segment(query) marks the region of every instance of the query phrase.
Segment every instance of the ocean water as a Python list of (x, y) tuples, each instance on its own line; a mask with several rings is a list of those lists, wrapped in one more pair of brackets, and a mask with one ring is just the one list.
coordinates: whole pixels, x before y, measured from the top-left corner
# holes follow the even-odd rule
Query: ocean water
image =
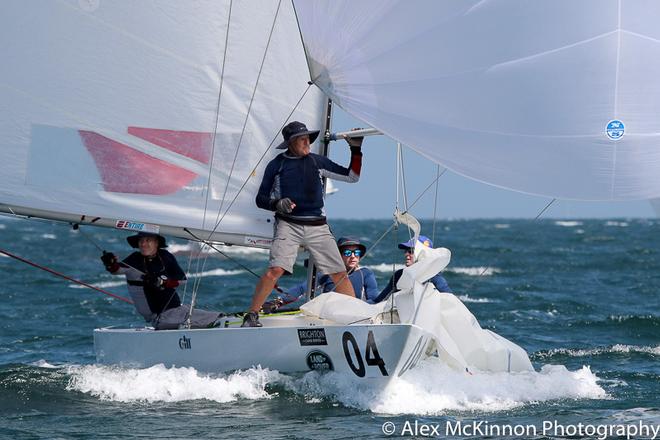
[[(9, 439), (154, 438), (164, 439), (203, 438), (333, 439), (386, 438), (384, 431), (394, 426), (394, 437), (414, 438), (414, 427), (426, 426), (429, 437), (490, 438), (602, 437), (603, 426), (660, 429), (660, 226), (659, 220), (497, 220), (439, 221), (435, 229), (435, 242), (452, 250), (452, 260), (445, 274), (451, 287), (483, 325), (527, 349), (536, 373), (464, 375), (450, 370), (432, 358), (381, 389), (334, 373), (289, 375), (257, 367), (227, 374), (203, 374), (189, 368), (122, 369), (95, 364), (92, 334), (94, 327), (139, 324), (132, 306), (0, 255), (0, 437)], [(0, 217), (0, 248), (120, 295), (128, 295), (123, 280), (104, 272), (94, 243), (121, 256), (129, 252), (123, 233), (86, 227), (81, 235), (65, 225)], [(233, 260), (211, 253), (205, 258), (189, 259), (195, 248), (184, 241), (170, 240), (181, 265), (200, 279), (199, 306), (224, 311), (240, 311), (248, 305), (256, 278), (232, 260), (259, 273), (266, 267), (267, 252), (233, 247), (223, 249)], [(364, 261), (384, 284), (402, 257), (395, 244), (408, 238), (402, 228), (386, 236)], [(336, 236), (350, 234), (372, 243), (391, 225), (388, 220), (342, 221), (331, 222)], [(516, 428), (529, 425), (538, 428), (518, 435), (484, 430)], [(284, 287), (303, 278), (302, 263), (292, 278), (281, 280)], [(431, 222), (424, 222), (424, 234), (433, 235)], [(594, 430), (572, 433), (580, 423)], [(447, 432), (460, 424), (462, 432)], [(644, 438), (643, 431), (630, 438)]]

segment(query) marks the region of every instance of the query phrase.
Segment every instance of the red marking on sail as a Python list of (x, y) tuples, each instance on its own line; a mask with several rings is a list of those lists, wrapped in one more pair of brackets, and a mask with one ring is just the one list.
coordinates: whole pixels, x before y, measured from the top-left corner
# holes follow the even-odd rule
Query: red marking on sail
[(128, 133), (135, 136), (179, 154), (203, 163), (208, 164), (210, 158), (212, 139), (212, 134), (203, 132), (176, 131), (170, 130), (136, 127), (128, 127)]
[(135, 150), (123, 144), (93, 132), (80, 130), (79, 132), (83, 143), (92, 156), (103, 181), (104, 190), (111, 192), (162, 195), (174, 193), (195, 179), (197, 174)]

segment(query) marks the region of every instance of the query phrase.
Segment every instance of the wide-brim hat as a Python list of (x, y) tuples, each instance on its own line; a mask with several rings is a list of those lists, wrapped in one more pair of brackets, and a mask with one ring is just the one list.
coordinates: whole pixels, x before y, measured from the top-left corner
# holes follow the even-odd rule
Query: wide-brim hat
[[(418, 242), (422, 242), (420, 243), (426, 247), (433, 248), (433, 243), (431, 239), (425, 236), (421, 235), (418, 238)], [(401, 249), (413, 249), (415, 244), (413, 239), (408, 240), (410, 241), (399, 243), (398, 248)]]
[(308, 130), (306, 126), (302, 123), (297, 121), (293, 121), (288, 124), (282, 129), (282, 133), (284, 141), (277, 146), (276, 149), (287, 149), (290, 141), (292, 139), (300, 136), (309, 135), (310, 139), (310, 144), (314, 142), (317, 138), (321, 130)]
[(127, 237), (127, 241), (132, 248), (139, 248), (139, 242), (140, 238), (145, 237), (154, 237), (158, 239), (158, 248), (163, 248), (167, 247), (166, 240), (163, 236), (155, 233), (139, 232), (138, 234), (131, 236)]
[(363, 255), (365, 254), (367, 249), (365, 245), (361, 243), (358, 239), (351, 237), (342, 237), (337, 241), (337, 245), (340, 250), (344, 247), (352, 246), (356, 246), (357, 248), (361, 250)]

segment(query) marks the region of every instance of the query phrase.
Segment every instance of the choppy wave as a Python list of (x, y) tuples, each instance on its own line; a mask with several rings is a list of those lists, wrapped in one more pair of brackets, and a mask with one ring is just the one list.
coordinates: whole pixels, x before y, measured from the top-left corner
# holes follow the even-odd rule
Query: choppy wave
[[(370, 269), (375, 272), (392, 273), (393, 269), (393, 265), (392, 264), (384, 263), (380, 263), (382, 264), (374, 265), (369, 265), (363, 266)], [(405, 267), (405, 265), (401, 264), (395, 264), (394, 267), (394, 271), (401, 269)]]
[(57, 239), (57, 236), (55, 234), (47, 233), (46, 233), (41, 235), (41, 238), (45, 239), (49, 239), (53, 240)]
[[(501, 269), (493, 267), (448, 267), (444, 271), (471, 276), (479, 276), (483, 274), (485, 276), (490, 276), (501, 272)], [(388, 273), (392, 273), (392, 264), (383, 263), (376, 265), (370, 265), (364, 266), (376, 272)], [(398, 271), (406, 266), (402, 264), (396, 264), (393, 269)]]
[(605, 224), (605, 226), (621, 227), (627, 227), (630, 225), (626, 222), (612, 221), (606, 221)]
[(245, 272), (246, 271), (241, 269), (231, 270), (227, 270), (219, 268), (197, 273), (192, 273), (187, 276), (190, 278), (200, 278), (214, 276), (234, 276)]
[(553, 349), (535, 354), (535, 358), (543, 359), (559, 355), (560, 356), (579, 357), (592, 356), (596, 356), (612, 354), (642, 353), (660, 356), (660, 345), (656, 346), (637, 346), (620, 344), (616, 344), (608, 347), (599, 347), (587, 349), (575, 349), (561, 348)]
[(256, 368), (216, 377), (198, 372), (192, 368), (169, 368), (159, 365), (144, 369), (123, 369), (115, 367), (91, 365), (67, 367), (70, 379), (66, 389), (90, 394), (104, 400), (127, 402), (143, 401), (148, 402), (174, 402), (204, 399), (219, 402), (228, 402), (240, 399), (263, 399), (272, 397), (265, 389), (267, 383), (276, 381), (280, 377), (279, 373), (266, 369)]
[(449, 267), (444, 271), (460, 274), (472, 276), (491, 276), (502, 271), (500, 269), (493, 267)]
[(166, 368), (160, 365), (145, 369), (124, 369), (99, 365), (66, 367), (70, 377), (67, 390), (83, 392), (105, 400), (124, 402), (172, 402), (204, 399), (219, 402), (228, 402), (243, 399), (265, 399), (278, 397), (269, 387), (282, 387), (287, 391), (301, 396), (310, 404), (332, 401), (345, 406), (382, 414), (405, 414), (438, 415), (450, 410), (475, 410), (489, 412), (501, 411), (543, 401), (563, 399), (608, 399), (607, 393), (597, 384), (599, 379), (586, 367), (572, 372), (561, 366), (544, 366), (540, 372), (481, 374), (469, 375), (451, 370), (438, 359), (429, 359), (400, 378), (392, 378), (385, 388), (379, 381), (363, 381), (338, 373), (319, 374), (312, 372), (299, 376), (288, 376), (268, 369), (256, 368), (218, 376), (199, 373), (194, 368)]
[[(183, 244), (173, 243), (168, 245), (168, 250), (174, 254), (183, 254), (198, 253), (214, 255), (220, 255), (216, 250), (208, 246), (200, 245), (196, 243), (191, 243)], [(223, 253), (244, 256), (266, 256), (270, 253), (268, 249), (239, 246), (213, 245), (213, 246)]]
[(554, 224), (558, 226), (569, 227), (582, 226), (583, 224), (583, 222), (577, 221), (555, 221)]
[(490, 303), (499, 302), (499, 301), (486, 298), (473, 298), (466, 294), (464, 295), (459, 295), (458, 297), (462, 302), (467, 303)]
[[(246, 272), (242, 269), (230, 270), (219, 268), (201, 272), (189, 274), (187, 275), (188, 279), (221, 276), (235, 276)], [(125, 278), (119, 278), (118, 280), (104, 281), (93, 283), (88, 283), (92, 286), (99, 288), (104, 288), (120, 286), (126, 284)], [(70, 288), (81, 289), (88, 288), (78, 284), (70, 284)]]
[[(94, 283), (89, 283), (91, 286), (99, 288), (106, 288), (119, 286), (126, 285), (126, 280), (122, 278), (118, 280), (105, 281)], [(76, 289), (87, 289), (87, 287), (79, 284), (69, 284), (68, 287)]]

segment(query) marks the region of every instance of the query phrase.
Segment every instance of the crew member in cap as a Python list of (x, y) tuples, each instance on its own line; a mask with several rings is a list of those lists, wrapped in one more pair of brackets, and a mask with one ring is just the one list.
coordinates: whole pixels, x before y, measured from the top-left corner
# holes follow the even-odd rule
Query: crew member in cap
[[(361, 299), (368, 303), (374, 303), (380, 292), (378, 288), (374, 273), (368, 268), (359, 266), (360, 261), (368, 249), (358, 239), (350, 237), (341, 237), (337, 243), (347, 274), (357, 298)], [(324, 274), (318, 278), (316, 292), (325, 292), (335, 291), (335, 284), (331, 277)], [(294, 300), (287, 303), (295, 302), (304, 296), (307, 291), (307, 281), (289, 289), (284, 293)], [(263, 307), (264, 311), (269, 312), (273, 312), (282, 305), (282, 299), (277, 299), (279, 300), (266, 302)]]
[(243, 326), (259, 327), (258, 312), (283, 273), (292, 273), (299, 246), (303, 246), (310, 252), (317, 267), (337, 284), (336, 291), (351, 296), (355, 295), (346, 273), (343, 262), (326, 221), (324, 206), (322, 177), (348, 182), (358, 182), (360, 174), (362, 159), (361, 147), (364, 137), (346, 138), (352, 154), (348, 168), (342, 167), (326, 157), (311, 153), (310, 146), (319, 135), (319, 130), (308, 130), (304, 123), (293, 121), (281, 129), (284, 140), (277, 148), (286, 150), (274, 158), (266, 167), (256, 199), (257, 207), (275, 212), (275, 233), (270, 252), (269, 267), (256, 286), (250, 308), (244, 319)]
[[(383, 301), (391, 294), (391, 292), (396, 290), (396, 284), (401, 276), (404, 269), (399, 269), (392, 276), (383, 290), (374, 301), (376, 303)], [(415, 244), (412, 239), (410, 240), (399, 244), (398, 248), (404, 251), (405, 261), (405, 266), (408, 267), (414, 263), (414, 248)], [(450, 293), (452, 292), (447, 282), (439, 273), (427, 281), (433, 284), (438, 291)], [(433, 244), (432, 240), (425, 236), (419, 235), (416, 245), (432, 248)]]
[[(113, 253), (104, 252), (101, 258), (108, 272), (115, 274), (122, 274), (126, 276), (129, 292), (137, 310), (144, 318), (158, 330), (165, 329), (175, 329), (186, 322), (190, 311), (190, 306), (182, 304), (176, 288), (187, 280), (185, 274), (172, 254), (164, 249), (167, 245), (164, 237), (158, 234), (140, 232), (135, 235), (127, 237), (128, 244), (140, 251), (133, 252), (120, 263)], [(191, 319), (191, 328), (203, 328), (212, 326), (218, 317), (220, 313), (194, 309)]]

